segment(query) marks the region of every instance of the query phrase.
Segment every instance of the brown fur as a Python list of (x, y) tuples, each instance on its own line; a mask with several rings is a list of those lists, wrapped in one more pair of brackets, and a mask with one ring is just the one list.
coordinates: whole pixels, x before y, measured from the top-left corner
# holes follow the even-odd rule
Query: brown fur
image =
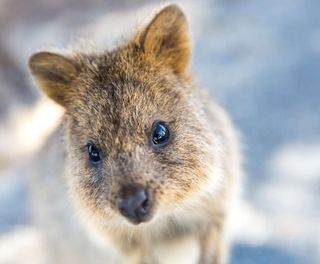
[[(65, 108), (64, 126), (67, 157), (66, 164), (66, 176), (71, 197), (90, 228), (116, 243), (130, 263), (162, 263), (156, 256), (157, 248), (172, 241), (190, 236), (196, 240), (200, 247), (199, 263), (224, 263), (227, 246), (225, 225), (229, 214), (229, 204), (237, 189), (240, 170), (236, 143), (231, 126), (226, 115), (218, 106), (207, 101), (202, 93), (192, 84), (188, 68), (190, 53), (189, 38), (185, 16), (177, 6), (171, 5), (163, 9), (150, 23), (147, 27), (139, 32), (130, 40), (112, 51), (96, 54), (88, 54), (79, 52), (68, 57), (48, 52), (35, 53), (30, 59), (30, 67), (39, 85), (47, 95)], [(139, 184), (147, 187), (153, 197), (152, 216), (149, 222), (135, 226), (126, 221), (119, 213), (116, 207), (116, 198), (122, 186), (130, 183)], [(168, 124), (172, 133), (171, 141), (165, 148), (156, 150), (150, 147), (151, 126), (155, 120), (163, 120)], [(103, 164), (97, 168), (89, 163), (86, 145), (91, 140), (102, 150)]]

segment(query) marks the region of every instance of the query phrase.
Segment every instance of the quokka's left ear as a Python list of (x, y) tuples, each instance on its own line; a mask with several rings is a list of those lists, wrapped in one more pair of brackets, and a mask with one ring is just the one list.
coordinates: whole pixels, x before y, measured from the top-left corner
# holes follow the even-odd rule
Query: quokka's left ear
[(156, 59), (161, 60), (164, 64), (169, 66), (178, 74), (183, 74), (188, 66), (190, 57), (190, 44), (187, 21), (185, 16), (178, 6), (173, 4), (166, 7), (159, 12), (139, 36), (138, 40), (141, 48), (144, 53), (149, 54), (156, 57)]
[(36, 81), (39, 86), (47, 96), (55, 101), (60, 105), (65, 106), (68, 99), (68, 95), (72, 88), (73, 83), (79, 73), (79, 68), (75, 62), (70, 58), (68, 58), (59, 54), (48, 52), (39, 52), (32, 55), (29, 60), (29, 67)]

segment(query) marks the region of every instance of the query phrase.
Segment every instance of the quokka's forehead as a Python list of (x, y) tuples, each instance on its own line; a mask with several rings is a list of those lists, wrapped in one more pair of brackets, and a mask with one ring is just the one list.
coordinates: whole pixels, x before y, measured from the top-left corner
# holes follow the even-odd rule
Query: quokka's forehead
[(117, 86), (118, 89), (130, 87), (143, 88), (152, 88), (156, 87), (160, 94), (161, 90), (175, 87), (178, 80), (178, 76), (174, 74), (170, 68), (166, 67), (159, 61), (154, 58), (144, 55), (142, 55), (134, 50), (131, 46), (127, 47), (119, 48), (116, 50), (108, 53), (100, 54), (93, 56), (85, 56), (82, 61), (83, 69), (87, 78), (88, 83), (93, 82), (97, 84), (98, 82), (102, 87)]
[(86, 134), (89, 129), (96, 134), (113, 133), (131, 133), (145, 135), (145, 133), (152, 125), (155, 120), (163, 120), (167, 122), (171, 122), (177, 118), (177, 107), (182, 104), (180, 94), (171, 85), (167, 86), (163, 83), (156, 83), (148, 82), (134, 78), (129, 75), (124, 76), (117, 76), (110, 79), (103, 80), (98, 78), (89, 84), (87, 82), (81, 85), (86, 85), (86, 87), (82, 87), (78, 95), (79, 99), (74, 101), (73, 107), (68, 109), (77, 121), (78, 126), (84, 128)]
[(76, 86), (77, 90), (72, 103), (68, 110), (80, 122), (76, 122), (82, 127), (91, 129), (99, 132), (108, 131), (125, 130), (129, 128), (138, 133), (144, 133), (146, 129), (150, 128), (153, 122), (158, 119), (170, 122), (175, 119), (180, 111), (176, 109), (186, 102), (184, 89), (175, 75), (169, 74), (160, 67), (147, 67), (148, 63), (139, 58), (134, 58), (134, 54), (118, 54), (104, 55), (104, 57), (98, 57), (86, 58), (84, 66), (83, 75), (79, 82)]
[[(118, 58), (109, 57), (110, 62), (107, 57), (103, 60), (101, 59), (97, 62), (91, 62), (91, 64), (97, 63), (88, 67), (84, 72), (79, 84), (77, 86), (77, 96), (80, 102), (86, 106), (97, 108), (107, 108), (102, 110), (110, 111), (128, 110), (133, 107), (137, 110), (141, 109), (145, 111), (155, 111), (159, 109), (166, 110), (165, 108), (171, 109), (181, 101), (185, 92), (180, 82), (174, 75), (162, 74), (161, 69), (157, 71), (144, 66), (137, 66), (134, 61), (122, 57)], [(117, 63), (119, 60), (126, 60), (124, 61)]]
[(133, 126), (143, 126), (143, 124), (151, 122), (153, 120), (158, 119), (168, 121), (172, 120), (177, 114), (176, 108), (178, 107), (176, 100), (169, 100), (166, 98), (166, 94), (162, 96), (153, 92), (146, 87), (144, 88), (133, 86), (131, 87), (127, 84), (125, 84), (126, 88), (123, 87), (120, 89), (110, 86), (103, 89), (94, 88), (95, 91), (91, 91), (83, 96), (74, 106), (71, 112), (75, 115), (90, 121), (94, 125), (95, 120), (100, 122), (117, 125), (122, 124), (130, 124)]
[(118, 47), (115, 51), (101, 53), (90, 55), (86, 55), (80, 56), (81, 63), (83, 67), (83, 70), (90, 72), (94, 75), (99, 78), (103, 78), (107, 77), (109, 78), (129, 75), (137, 77), (142, 77), (144, 72), (150, 72), (154, 71), (158, 66), (152, 62), (148, 61), (145, 56), (141, 56), (141, 54), (137, 52), (130, 46), (126, 46), (124, 47)]

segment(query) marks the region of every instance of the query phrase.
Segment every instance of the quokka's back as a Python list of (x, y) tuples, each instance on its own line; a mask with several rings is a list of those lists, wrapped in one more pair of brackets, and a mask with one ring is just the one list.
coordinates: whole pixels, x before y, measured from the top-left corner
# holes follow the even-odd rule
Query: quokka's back
[[(62, 133), (64, 141), (59, 143), (54, 138), (47, 150), (60, 159), (49, 164), (47, 168), (52, 168), (48, 181), (52, 180), (51, 190), (59, 189), (67, 201), (63, 185), (67, 186), (72, 202), (66, 211), (71, 212), (75, 209), (85, 224), (88, 233), (98, 235), (101, 240), (115, 246), (116, 258), (125, 263), (224, 263), (228, 252), (227, 223), (233, 201), (238, 191), (240, 175), (240, 165), (237, 143), (231, 123), (223, 110), (193, 85), (188, 66), (190, 57), (190, 47), (187, 21), (181, 10), (175, 5), (169, 5), (161, 10), (148, 25), (141, 29), (129, 40), (111, 51), (93, 53), (79, 52), (67, 55), (41, 51), (31, 56), (29, 64), (36, 81), (45, 94), (65, 108)], [(65, 223), (70, 222), (70, 214), (59, 215), (60, 211), (55, 217), (65, 217)], [(84, 238), (80, 238), (83, 243), (91, 244)], [(78, 250), (79, 256), (84, 251)]]

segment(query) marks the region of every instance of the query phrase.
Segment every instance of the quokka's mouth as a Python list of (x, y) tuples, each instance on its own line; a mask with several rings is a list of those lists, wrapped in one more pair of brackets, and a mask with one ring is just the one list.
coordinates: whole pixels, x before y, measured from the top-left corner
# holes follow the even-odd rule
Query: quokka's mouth
[(130, 224), (137, 225), (144, 224), (150, 222), (152, 218), (152, 216), (150, 216), (146, 217), (137, 219), (132, 219), (126, 218), (129, 222)]

